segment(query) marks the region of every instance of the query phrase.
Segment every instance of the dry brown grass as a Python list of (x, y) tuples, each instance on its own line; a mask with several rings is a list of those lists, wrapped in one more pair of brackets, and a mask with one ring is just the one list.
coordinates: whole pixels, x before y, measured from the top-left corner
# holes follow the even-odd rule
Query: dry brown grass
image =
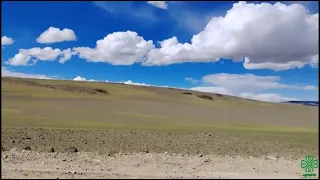
[[(100, 150), (105, 146), (99, 137), (99, 130), (108, 129), (133, 129), (152, 132), (173, 132), (179, 134), (152, 134), (120, 135), (120, 137), (110, 136), (106, 141), (108, 145), (105, 151), (111, 146), (119, 150), (138, 151), (142, 147), (147, 145), (152, 150), (156, 152), (168, 151), (177, 152), (194, 153), (198, 150), (206, 153), (256, 155), (278, 154), (284, 155), (318, 154), (318, 107), (314, 107), (290, 104), (270, 103), (255, 101), (222, 95), (183, 90), (165, 88), (136, 86), (106, 83), (97, 83), (50, 80), (31, 80), (11, 78), (2, 78), (2, 121), (3, 135), (2, 144), (7, 148), (18, 146), (26, 146), (44, 148), (48, 142), (40, 139), (40, 135), (49, 139), (56, 136), (64, 139), (68, 136), (69, 141), (60, 141), (50, 140), (50, 144), (63, 149), (67, 145), (71, 145), (86, 151)], [(93, 135), (82, 137), (89, 144), (82, 144), (76, 137), (81, 136), (82, 131), (60, 131), (59, 128), (68, 129), (82, 129), (92, 131)], [(23, 138), (28, 131), (34, 140), (28, 144), (14, 144), (10, 142), (14, 137)], [(101, 89), (109, 94), (97, 93), (93, 94), (75, 89), (70, 91), (63, 88), (47, 88), (51, 87), (66, 87), (66, 86), (84, 89)], [(195, 134), (197, 132), (212, 132), (216, 138), (202, 138)], [(43, 135), (43, 130), (35, 130), (39, 128), (52, 129), (51, 134)], [(132, 145), (129, 147), (118, 146), (119, 142)], [(211, 96), (212, 100), (199, 98), (198, 96)], [(37, 128), (33, 130), (20, 129), (21, 127)], [(76, 132), (75, 138), (69, 137)], [(39, 84), (35, 86), (31, 84)]]

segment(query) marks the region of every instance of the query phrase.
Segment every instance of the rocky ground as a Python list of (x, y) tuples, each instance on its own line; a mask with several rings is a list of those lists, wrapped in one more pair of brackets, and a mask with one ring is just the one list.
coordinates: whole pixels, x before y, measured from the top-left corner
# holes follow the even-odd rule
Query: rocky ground
[(210, 132), (206, 133), (200, 132), (187, 133), (153, 132), (130, 130), (88, 130), (66, 129), (38, 128), (2, 128), (2, 150), (9, 150), (13, 148), (34, 150), (41, 152), (69, 152), (72, 147), (76, 148), (80, 152), (92, 152), (105, 154), (110, 153), (137, 153), (141, 152), (154, 153), (180, 153), (186, 155), (195, 155), (199, 154), (210, 155), (250, 156), (259, 157), (270, 155), (292, 159), (302, 158), (306, 155), (317, 155), (317, 142), (314, 138), (314, 146), (310, 146), (310, 142), (305, 141), (301, 142), (296, 141), (290, 136), (276, 134), (260, 133), (240, 133)]
[(184, 133), (146, 132), (131, 130), (124, 131), (106, 130), (93, 131), (85, 130), (63, 129), (27, 128), (2, 128), (2, 178), (120, 178), (299, 178), (304, 173), (300, 166), (301, 159), (307, 154), (316, 154), (316, 149), (290, 142), (278, 142), (268, 134), (236, 134), (212, 132), (208, 133)]
[(213, 155), (189, 155), (162, 153), (143, 153), (104, 155), (89, 152), (63, 153), (51, 152), (53, 153), (20, 150), (14, 149), (2, 152), (2, 178), (50, 178), (54, 179), (61, 178), (119, 178), (210, 178), (277, 178), (300, 178), (304, 171), (300, 167), (300, 160), (290, 160), (270, 156), (266, 157), (217, 156)]

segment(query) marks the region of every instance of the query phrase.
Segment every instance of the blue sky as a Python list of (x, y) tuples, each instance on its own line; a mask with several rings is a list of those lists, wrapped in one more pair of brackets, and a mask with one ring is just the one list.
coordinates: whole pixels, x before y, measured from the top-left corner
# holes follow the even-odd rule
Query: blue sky
[(163, 2), (131, 2), (2, 2), (2, 76), (10, 76), (42, 78), (109, 81), (151, 85), (176, 87), (231, 95), (267, 101), (304, 100), (318, 100), (318, 2), (280, 2), (264, 3), (260, 1), (250, 2)]

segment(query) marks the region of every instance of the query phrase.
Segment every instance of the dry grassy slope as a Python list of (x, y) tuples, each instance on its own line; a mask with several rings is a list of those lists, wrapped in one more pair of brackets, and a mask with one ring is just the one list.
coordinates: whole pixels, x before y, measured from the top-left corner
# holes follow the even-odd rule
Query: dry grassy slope
[[(244, 130), (317, 131), (318, 125), (318, 107), (313, 107), (291, 104), (269, 103), (249, 100), (235, 97), (190, 91), (166, 88), (136, 86), (107, 83), (85, 82), (54, 80), (44, 80), (9, 78), (2, 78), (2, 126), (25, 126), (91, 128), (124, 128), (166, 130), (201, 130), (221, 129)], [(108, 91), (111, 94), (96, 93), (98, 94), (90, 94), (86, 92), (79, 92), (76, 88), (92, 91), (96, 89)], [(213, 101), (196, 97), (199, 95), (207, 95), (212, 97)], [(66, 85), (71, 88), (70, 92), (62, 88)], [(182, 92), (191, 92), (193, 95), (186, 95)], [(42, 85), (50, 85), (48, 88)]]
[[(41, 151), (47, 151), (53, 148), (58, 152), (65, 152), (64, 148), (75, 147), (80, 151), (105, 153), (110, 152), (139, 152), (146, 151), (160, 153), (167, 152), (171, 153), (194, 154), (200, 153), (205, 154), (257, 156), (275, 155), (283, 157), (299, 157), (318, 154), (318, 111), (317, 107), (288, 104), (267, 103), (226, 96), (189, 91), (193, 95), (184, 95), (185, 90), (151, 87), (134, 86), (117, 84), (48, 80), (37, 80), (10, 78), (2, 78), (2, 148), (8, 150), (15, 147), (20, 148), (31, 147), (32, 150)], [(207, 95), (213, 98), (213, 101), (196, 97), (200, 95)], [(135, 129), (138, 131), (114, 131), (105, 129)], [(170, 131), (167, 133), (145, 131)], [(206, 131), (211, 133), (201, 133)]]

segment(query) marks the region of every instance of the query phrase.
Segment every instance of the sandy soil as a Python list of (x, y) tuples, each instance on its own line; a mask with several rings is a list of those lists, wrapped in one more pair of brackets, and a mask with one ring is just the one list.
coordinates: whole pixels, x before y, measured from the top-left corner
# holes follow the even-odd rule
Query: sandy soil
[(67, 153), (52, 153), (28, 151), (12, 149), (11, 151), (2, 151), (2, 178), (100, 178), (299, 178), (303, 172), (300, 167), (299, 160), (287, 160), (283, 158), (265, 157), (260, 157), (220, 156), (211, 155), (199, 156), (184, 156), (180, 154), (154, 153), (117, 154), (110, 156), (87, 152)]

